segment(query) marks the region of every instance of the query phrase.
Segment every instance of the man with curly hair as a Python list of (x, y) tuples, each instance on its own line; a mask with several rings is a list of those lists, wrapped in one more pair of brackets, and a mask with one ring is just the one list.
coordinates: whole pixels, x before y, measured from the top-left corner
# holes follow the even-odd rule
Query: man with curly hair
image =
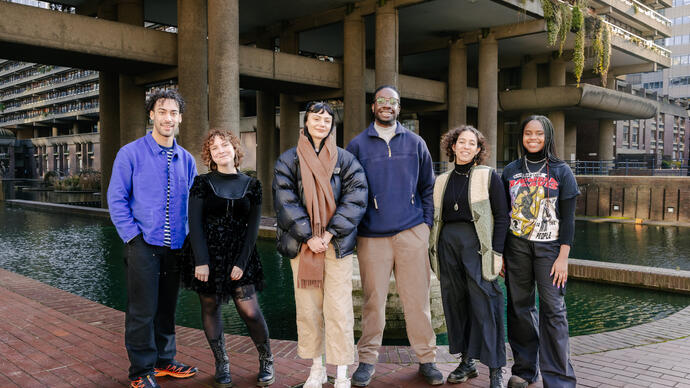
[(115, 158), (107, 194), (111, 219), (125, 245), (125, 260), (128, 298), (125, 326), (125, 344), (130, 362), (129, 375), (130, 387), (141, 388), (159, 387), (155, 377), (166, 376), (177, 378), (187, 378), (196, 374), (197, 369), (174, 360), (176, 352), (175, 335), (175, 313), (180, 279), (178, 260), (183, 243), (188, 233), (187, 216), (188, 193), (197, 173), (195, 161), (191, 154), (176, 143), (174, 136), (182, 120), (184, 101), (175, 90), (163, 90), (153, 94), (147, 99), (146, 108), (153, 125), (153, 130), (142, 137), (122, 147)]

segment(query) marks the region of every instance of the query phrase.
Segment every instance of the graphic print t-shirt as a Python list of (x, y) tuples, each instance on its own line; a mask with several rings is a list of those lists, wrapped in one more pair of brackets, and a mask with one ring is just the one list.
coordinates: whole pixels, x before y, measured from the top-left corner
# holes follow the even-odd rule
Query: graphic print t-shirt
[(503, 171), (502, 178), (509, 194), (511, 203), (510, 224), (510, 232), (514, 235), (534, 242), (543, 242), (559, 240), (559, 224), (558, 201), (573, 198), (580, 194), (574, 175), (566, 163), (550, 163), (540, 170), (541, 164), (528, 163), (531, 170), (538, 170), (534, 172), (528, 172), (524, 166), (524, 160), (521, 158), (509, 164)]

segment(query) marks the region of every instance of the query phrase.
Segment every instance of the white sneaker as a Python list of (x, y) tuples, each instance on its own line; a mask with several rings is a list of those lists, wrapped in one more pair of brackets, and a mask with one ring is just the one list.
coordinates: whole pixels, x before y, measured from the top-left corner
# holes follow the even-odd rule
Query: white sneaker
[(323, 366), (320, 367), (316, 366), (312, 366), (310, 369), (310, 373), (308, 378), (304, 384), (302, 388), (321, 388), (323, 384), (327, 382), (327, 377), (326, 368)]
[(351, 387), (351, 383), (349, 378), (339, 378), (334, 381), (334, 388), (349, 388)]

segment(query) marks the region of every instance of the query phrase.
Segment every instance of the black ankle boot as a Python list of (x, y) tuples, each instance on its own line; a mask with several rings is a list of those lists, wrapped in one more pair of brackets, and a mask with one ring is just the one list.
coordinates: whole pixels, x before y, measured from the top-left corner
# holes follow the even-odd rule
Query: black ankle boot
[(502, 368), (490, 368), (490, 388), (503, 388)]
[(225, 347), (224, 335), (222, 335), (216, 340), (209, 340), (209, 344), (213, 353), (215, 360), (215, 365), (216, 369), (215, 374), (215, 381), (214, 386), (218, 388), (229, 388), (233, 386), (232, 380), (230, 372), (229, 361)]
[(272, 384), (275, 382), (275, 378), (273, 362), (274, 360), (270, 347), (270, 341), (266, 339), (266, 343), (255, 344), (259, 354), (259, 364), (260, 362), (259, 370), (257, 378), (257, 386), (267, 386)]

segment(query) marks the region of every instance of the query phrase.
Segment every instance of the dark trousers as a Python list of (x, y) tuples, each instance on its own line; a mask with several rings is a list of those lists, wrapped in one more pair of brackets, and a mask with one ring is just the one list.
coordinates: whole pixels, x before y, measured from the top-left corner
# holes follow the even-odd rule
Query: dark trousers
[[(530, 382), (536, 382), (539, 371), (541, 371), (544, 388), (555, 387), (576, 387), (576, 380), (570, 357), (568, 326), (565, 301), (565, 287), (561, 288), (554, 286), (550, 271), (560, 249), (559, 241), (549, 242), (531, 242), (508, 234), (504, 255), (506, 270), (506, 283), (508, 304), (507, 311), (508, 338), (515, 360), (511, 374), (519, 376)], [(535, 282), (539, 295), (539, 315), (535, 306)]]
[(174, 359), (176, 353), (175, 334), (175, 313), (179, 287), (179, 273), (178, 258), (180, 250), (171, 250), (170, 248), (150, 245), (140, 235), (125, 246), (125, 261), (127, 280), (127, 305), (125, 327), (125, 344), (130, 362), (129, 377), (132, 381), (140, 376), (155, 372), (154, 368), (157, 364), (161, 366)]
[(473, 224), (468, 222), (445, 223), (441, 231), (438, 243), (441, 294), (448, 331), (449, 349), (452, 354), (462, 353), (466, 357), (477, 359), (490, 368), (498, 368), (506, 365), (506, 353), (503, 322), (504, 302), (503, 294), (496, 280), (488, 281), (481, 277), (481, 265), (480, 244)]

